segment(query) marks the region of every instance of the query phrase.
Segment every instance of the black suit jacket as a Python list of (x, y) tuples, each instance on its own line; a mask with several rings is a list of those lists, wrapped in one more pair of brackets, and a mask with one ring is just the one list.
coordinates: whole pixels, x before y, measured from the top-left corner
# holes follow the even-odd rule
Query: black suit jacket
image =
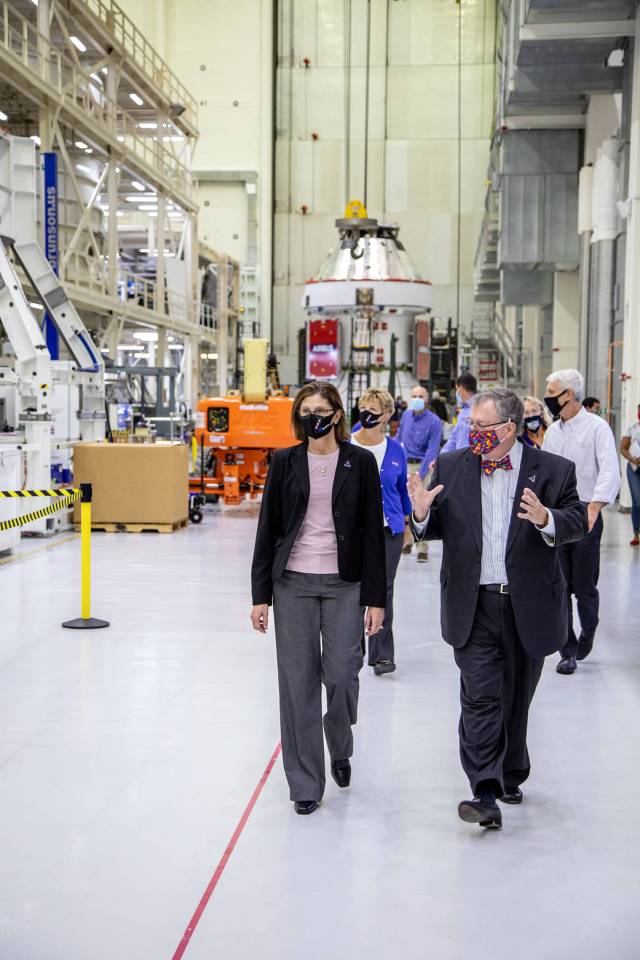
[[(333, 519), (336, 533), (339, 575), (343, 580), (361, 583), (360, 603), (367, 606), (386, 607), (386, 591), (384, 523), (379, 472), (375, 458), (371, 452), (349, 442), (342, 442), (332, 492)], [(252, 565), (252, 591), (254, 604), (271, 603), (273, 584), (284, 572), (293, 546), (306, 513), (310, 493), (307, 452), (307, 443), (276, 451), (273, 455), (263, 496)]]
[[(530, 521), (517, 519), (524, 487), (528, 486), (551, 512), (555, 522), (555, 547), (581, 539), (588, 531), (586, 509), (577, 496), (575, 464), (564, 458), (524, 445), (508, 535), (505, 561), (515, 620), (520, 638), (526, 650), (533, 656), (542, 657), (557, 651), (566, 643), (568, 610), (566, 588), (557, 550), (546, 543), (541, 534)], [(467, 449), (441, 455), (436, 463), (431, 488), (441, 483), (445, 486), (432, 506), (424, 539), (443, 540), (443, 557), (441, 571), (441, 625), (444, 639), (455, 647), (465, 646), (471, 632), (477, 603), (482, 549), (481, 458)]]

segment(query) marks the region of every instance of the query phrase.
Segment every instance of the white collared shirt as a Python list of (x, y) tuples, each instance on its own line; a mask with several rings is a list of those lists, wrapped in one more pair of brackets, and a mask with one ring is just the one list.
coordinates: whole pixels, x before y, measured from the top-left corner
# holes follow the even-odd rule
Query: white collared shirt
[(595, 500), (609, 505), (614, 502), (620, 487), (620, 471), (618, 454), (613, 433), (609, 425), (604, 419), (581, 408), (577, 415), (566, 421), (556, 420), (545, 433), (542, 449), (548, 452), (560, 455), (574, 462), (576, 469), (578, 495), (581, 501), (588, 503)]
[[(481, 478), (482, 530), (482, 544), (480, 584), (507, 583), (506, 558), (507, 540), (522, 461), (523, 451), (521, 442), (516, 442), (508, 453), (513, 470), (496, 469), (489, 477), (482, 471)], [(547, 544), (553, 547), (555, 540), (555, 525), (552, 513), (548, 509), (548, 523), (542, 528), (538, 528)], [(428, 515), (422, 523), (413, 522), (416, 532), (420, 535), (425, 529), (429, 519)], [(530, 522), (523, 520), (518, 522)]]

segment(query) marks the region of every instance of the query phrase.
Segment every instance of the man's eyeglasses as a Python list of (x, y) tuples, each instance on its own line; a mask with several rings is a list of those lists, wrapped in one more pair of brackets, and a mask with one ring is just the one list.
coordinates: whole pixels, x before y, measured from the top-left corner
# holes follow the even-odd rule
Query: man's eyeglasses
[(484, 431), (498, 427), (510, 422), (509, 418), (508, 420), (487, 424), (480, 424), (474, 421), (470, 420), (469, 422), (469, 426), (471, 430), (480, 431)]

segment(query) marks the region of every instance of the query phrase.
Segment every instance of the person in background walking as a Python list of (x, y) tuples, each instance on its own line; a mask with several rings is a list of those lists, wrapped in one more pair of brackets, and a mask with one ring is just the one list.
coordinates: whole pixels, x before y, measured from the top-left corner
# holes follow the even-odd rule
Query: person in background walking
[(384, 517), (384, 527), (386, 559), (387, 596), (384, 621), (381, 631), (368, 637), (368, 662), (378, 676), (395, 671), (393, 625), (393, 598), (394, 582), (402, 550), (404, 529), (412, 509), (407, 490), (407, 464), (405, 452), (399, 442), (385, 436), (385, 430), (394, 409), (393, 399), (385, 389), (371, 388), (363, 393), (360, 399), (360, 430), (352, 434), (352, 441), (370, 451), (375, 457), (380, 474)]
[[(409, 409), (403, 414), (396, 437), (406, 452), (409, 476), (418, 473), (423, 484), (427, 479), (431, 465), (439, 453), (442, 433), (442, 422), (434, 413), (427, 409), (429, 394), (423, 386), (416, 386), (412, 389)], [(406, 526), (403, 553), (410, 555), (414, 541), (410, 529)], [(421, 541), (418, 545), (418, 562), (426, 562), (428, 558), (428, 544)]]
[[(591, 652), (599, 619), (599, 595), (597, 587), (600, 567), (600, 546), (603, 529), (602, 509), (616, 500), (620, 485), (620, 466), (614, 436), (608, 423), (600, 417), (591, 414), (583, 407), (584, 379), (579, 370), (566, 369), (553, 372), (547, 379), (545, 402), (555, 421), (545, 433), (542, 450), (565, 457), (575, 463), (579, 498), (588, 508), (588, 534), (584, 538), (561, 547), (560, 557), (567, 586), (569, 619), (567, 641), (561, 652), (561, 659), (556, 668), (558, 674), (569, 675), (576, 671), (577, 661), (585, 659)], [(573, 626), (572, 594), (576, 596), (581, 629), (580, 637), (576, 638)]]
[(594, 397), (586, 397), (582, 402), (582, 406), (590, 413), (596, 415), (600, 415), (601, 409), (601, 404), (600, 400)]
[(469, 444), (469, 422), (470, 404), (473, 397), (477, 392), (477, 380), (471, 373), (462, 373), (456, 380), (456, 399), (459, 409), (457, 421), (447, 441), (440, 452), (445, 453), (467, 448)]
[(545, 433), (549, 425), (549, 419), (543, 403), (537, 398), (527, 396), (523, 398), (524, 410), (524, 428), (520, 438), (525, 445), (541, 448)]
[(640, 546), (640, 403), (637, 409), (637, 421), (629, 426), (621, 440), (620, 447), (621, 454), (627, 461), (627, 477), (632, 501), (631, 518), (633, 530), (633, 535), (630, 546)]
[[(352, 725), (356, 723), (362, 655), (362, 631), (375, 636), (382, 627), (387, 593), (382, 505), (379, 474), (374, 456), (361, 446), (351, 443), (345, 410), (336, 387), (326, 382), (310, 382), (299, 391), (292, 407), (292, 430), (300, 444), (274, 452), (263, 496), (253, 556), (251, 624), (257, 632), (267, 633), (270, 605), (273, 601), (279, 686), (283, 762), (296, 814), (312, 814), (319, 806), (325, 787), (323, 726), (331, 761), (331, 775), (339, 787), (348, 787), (351, 779)], [(327, 712), (322, 716), (322, 683), (326, 690)]]
[(446, 422), (448, 421), (448, 414), (446, 405), (440, 395), (439, 391), (433, 389), (431, 396), (430, 408), (440, 419), (441, 421)]

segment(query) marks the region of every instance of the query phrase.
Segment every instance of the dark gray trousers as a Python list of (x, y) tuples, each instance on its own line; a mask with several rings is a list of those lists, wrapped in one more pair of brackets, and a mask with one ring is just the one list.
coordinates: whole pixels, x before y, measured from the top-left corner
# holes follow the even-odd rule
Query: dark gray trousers
[(385, 548), (387, 591), (383, 628), (376, 634), (368, 638), (368, 662), (371, 667), (381, 660), (389, 660), (394, 661), (394, 643), (392, 626), (393, 622), (393, 601), (394, 581), (402, 552), (404, 537), (404, 532), (394, 535), (389, 528), (385, 526)]
[[(359, 602), (360, 584), (342, 581), (338, 575), (309, 574), (288, 571), (274, 583), (273, 603), (278, 669), (283, 763), (292, 801), (321, 800), (325, 785), (323, 726), (331, 761), (351, 757), (353, 750), (352, 725), (356, 723), (359, 688), (358, 676), (363, 664), (361, 643), (364, 609)], [(326, 687), (327, 713), (322, 717), (321, 683)]]
[(531, 657), (523, 647), (517, 632), (510, 597), (480, 590), (471, 636), (465, 646), (455, 649), (455, 659), (461, 673), (461, 714), (459, 726), (460, 754), (462, 765), (475, 795), (479, 783), (490, 781), (498, 797), (506, 786), (518, 786), (529, 777), (530, 763), (527, 745), (527, 729), (529, 708), (543, 669), (544, 659)]

